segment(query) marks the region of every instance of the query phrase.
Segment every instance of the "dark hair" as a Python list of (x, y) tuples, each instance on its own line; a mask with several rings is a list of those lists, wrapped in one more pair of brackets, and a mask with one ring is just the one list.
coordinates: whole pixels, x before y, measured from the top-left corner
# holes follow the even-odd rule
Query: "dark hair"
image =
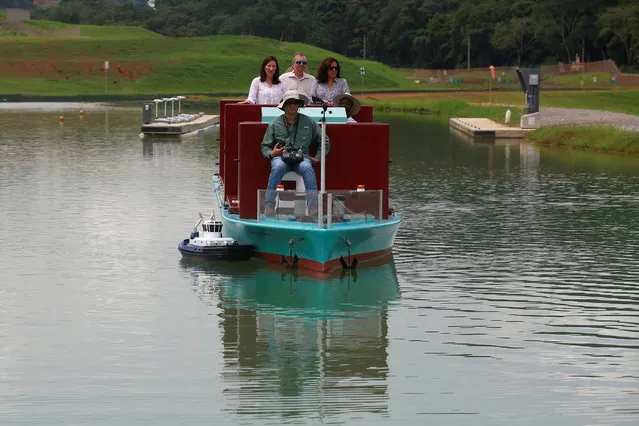
[(266, 81), (266, 74), (265, 67), (269, 62), (274, 61), (275, 61), (276, 65), (276, 70), (274, 75), (273, 76), (273, 84), (279, 84), (279, 80), (280, 72), (279, 64), (277, 58), (273, 56), (267, 56), (263, 61), (260, 68), (260, 81), (262, 82)]
[(316, 78), (318, 83), (328, 83), (328, 71), (330, 66), (334, 61), (337, 65), (337, 73), (336, 78), (340, 78), (340, 68), (339, 61), (332, 57), (326, 57), (320, 64), (317, 70), (317, 76)]

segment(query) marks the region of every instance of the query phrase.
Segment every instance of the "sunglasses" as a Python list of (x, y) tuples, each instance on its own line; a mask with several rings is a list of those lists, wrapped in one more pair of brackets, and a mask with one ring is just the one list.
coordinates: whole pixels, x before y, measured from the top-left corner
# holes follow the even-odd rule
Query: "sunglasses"
[(295, 64), (300, 65), (306, 65), (307, 63), (307, 61), (295, 61)]
[(329, 68), (328, 69), (332, 71), (338, 70), (339, 68), (339, 66), (329, 66)]

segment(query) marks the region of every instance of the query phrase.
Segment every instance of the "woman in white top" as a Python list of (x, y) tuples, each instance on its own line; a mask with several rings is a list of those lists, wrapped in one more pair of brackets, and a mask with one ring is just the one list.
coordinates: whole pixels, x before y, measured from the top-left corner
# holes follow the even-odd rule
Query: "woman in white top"
[(248, 98), (241, 103), (260, 104), (277, 104), (281, 101), (284, 91), (284, 85), (279, 81), (280, 71), (278, 62), (275, 56), (267, 56), (263, 61), (260, 70), (260, 76), (253, 79), (251, 83)]
[(334, 97), (340, 94), (350, 93), (350, 91), (347, 80), (340, 77), (340, 66), (338, 60), (332, 57), (327, 57), (320, 64), (317, 71), (316, 81), (311, 90), (310, 96), (313, 101), (317, 98), (321, 99), (331, 105)]

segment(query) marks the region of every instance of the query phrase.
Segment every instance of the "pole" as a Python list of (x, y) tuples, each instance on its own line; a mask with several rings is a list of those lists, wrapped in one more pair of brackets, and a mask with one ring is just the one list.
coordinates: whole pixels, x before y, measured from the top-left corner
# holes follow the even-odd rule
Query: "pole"
[(105, 69), (105, 95), (109, 94), (108, 93), (108, 75), (109, 61), (105, 61), (104, 65)]
[(324, 198), (323, 197), (325, 193), (325, 158), (326, 152), (325, 148), (326, 140), (326, 113), (328, 105), (325, 101), (322, 104), (323, 113), (322, 111), (321, 126), (321, 152), (320, 157), (321, 161), (320, 168), (320, 191), (318, 195), (318, 228), (322, 228), (323, 224)]
[(363, 58), (365, 64), (366, 58), (366, 36), (364, 33), (363, 40)]
[(361, 71), (362, 85), (361, 93), (363, 97), (364, 91), (364, 77), (365, 71), (366, 51), (366, 36), (364, 33), (363, 40), (363, 61), (364, 63), (360, 70)]
[(490, 65), (489, 69), (491, 76), (490, 74), (489, 83), (489, 104), (492, 103), (492, 81), (495, 77), (495, 67), (492, 65)]
[(468, 46), (467, 47), (467, 70), (470, 71), (470, 37), (468, 34), (467, 42)]
[(320, 155), (321, 161), (320, 168), (321, 180), (320, 193), (323, 194), (325, 193), (325, 154), (326, 132), (326, 116), (325, 118), (327, 108), (327, 104), (323, 103), (322, 107), (323, 109), (321, 121), (322, 126), (321, 129), (321, 157)]

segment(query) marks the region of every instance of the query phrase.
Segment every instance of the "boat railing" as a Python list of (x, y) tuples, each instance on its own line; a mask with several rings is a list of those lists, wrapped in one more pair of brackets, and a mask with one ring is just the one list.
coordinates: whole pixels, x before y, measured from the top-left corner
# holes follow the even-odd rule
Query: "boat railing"
[(298, 222), (317, 223), (318, 228), (330, 228), (338, 224), (374, 222), (382, 220), (383, 190), (330, 190), (323, 193), (316, 191), (303, 192), (292, 190), (279, 189), (277, 190), (258, 190), (257, 216), (257, 222)]

